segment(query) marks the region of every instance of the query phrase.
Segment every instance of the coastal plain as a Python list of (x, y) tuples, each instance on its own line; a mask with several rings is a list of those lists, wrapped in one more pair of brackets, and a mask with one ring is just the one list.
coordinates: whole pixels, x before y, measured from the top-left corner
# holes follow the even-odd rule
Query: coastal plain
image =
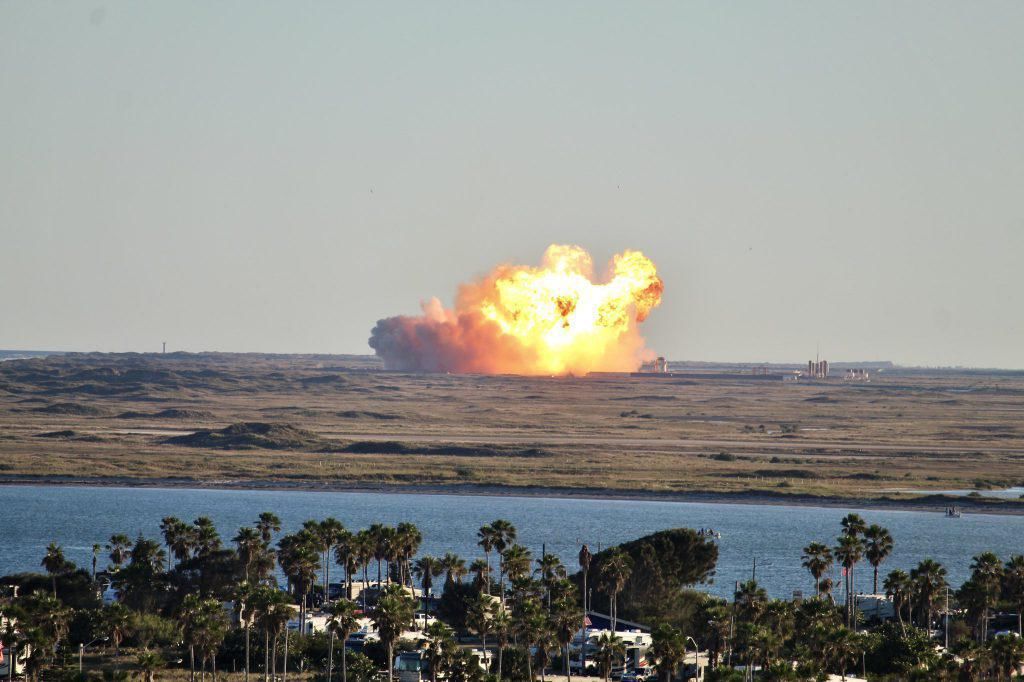
[[(358, 356), (167, 353), (163, 354), (68, 354), (0, 362), (0, 483), (59, 483), (212, 487), (267, 487), (616, 496), (942, 507), (947, 502), (933, 491), (993, 489), (1024, 485), (1024, 372), (887, 369), (866, 382), (832, 379), (790, 382), (742, 376), (748, 370), (703, 368), (665, 377), (620, 375), (545, 377), (415, 374), (384, 371), (374, 357)], [(983, 511), (1024, 512), (1024, 503), (972, 496), (957, 501)]]

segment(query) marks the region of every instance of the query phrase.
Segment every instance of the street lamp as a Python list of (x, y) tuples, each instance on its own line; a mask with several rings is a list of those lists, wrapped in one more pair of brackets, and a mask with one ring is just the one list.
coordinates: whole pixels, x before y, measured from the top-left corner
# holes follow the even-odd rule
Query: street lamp
[(109, 640), (109, 637), (101, 637), (93, 640), (86, 644), (80, 643), (79, 648), (79, 663), (78, 670), (80, 674), (83, 670), (83, 664), (84, 650), (89, 646), (97, 642), (101, 641), (105, 642)]
[(694, 648), (694, 657), (695, 673), (696, 679), (700, 680), (699, 651), (699, 647), (695, 640), (691, 637), (687, 635), (686, 643), (692, 643)]

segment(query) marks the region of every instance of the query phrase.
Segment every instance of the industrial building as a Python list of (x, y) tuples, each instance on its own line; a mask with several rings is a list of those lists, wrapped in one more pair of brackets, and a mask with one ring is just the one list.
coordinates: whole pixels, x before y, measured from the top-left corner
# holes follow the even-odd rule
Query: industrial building
[(668, 365), (667, 360), (663, 357), (659, 356), (654, 360), (647, 362), (642, 362), (639, 371), (641, 373), (651, 373), (664, 374), (668, 373)]
[(829, 375), (829, 362), (826, 360), (809, 360), (807, 364), (807, 375), (809, 378), (820, 379), (826, 379)]

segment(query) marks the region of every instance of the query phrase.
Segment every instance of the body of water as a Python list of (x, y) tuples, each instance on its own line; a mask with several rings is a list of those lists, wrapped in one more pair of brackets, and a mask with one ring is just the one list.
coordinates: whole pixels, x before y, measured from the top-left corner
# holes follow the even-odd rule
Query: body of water
[(927, 495), (927, 494), (956, 496), (967, 497), (980, 497), (1004, 499), (1020, 499), (1024, 498), (1024, 487), (1015, 486), (1013, 487), (998, 489), (963, 489), (941, 490), (913, 489), (895, 489), (890, 492), (897, 492)]
[[(104, 545), (112, 533), (122, 532), (134, 537), (140, 533), (158, 539), (160, 519), (171, 514), (188, 521), (203, 515), (213, 518), (227, 543), (241, 525), (251, 525), (261, 511), (273, 511), (282, 519), (284, 532), (296, 531), (304, 520), (334, 516), (354, 531), (378, 522), (392, 524), (407, 520), (417, 525), (424, 537), (421, 554), (440, 555), (453, 551), (468, 560), (483, 555), (476, 543), (477, 528), (501, 517), (518, 527), (519, 541), (539, 556), (544, 546), (575, 572), (580, 544), (587, 543), (594, 551), (657, 531), (676, 527), (711, 528), (721, 533), (719, 562), (713, 584), (700, 588), (722, 596), (729, 595), (735, 581), (749, 579), (756, 558), (758, 579), (774, 597), (789, 597), (794, 590), (813, 591), (813, 582), (801, 564), (802, 548), (814, 540), (834, 545), (842, 517), (852, 510), (890, 530), (895, 539), (895, 551), (880, 570), (880, 578), (895, 567), (908, 570), (925, 558), (932, 558), (946, 565), (951, 583), (958, 586), (968, 575), (972, 555), (992, 550), (1004, 559), (1024, 551), (1024, 516), (966, 514), (960, 519), (945, 518), (940, 512), (855, 510), (791, 506), (493, 496), (466, 496), (413, 494), (41, 486), (0, 486), (0, 575), (24, 571), (38, 571), (48, 542), (61, 543), (68, 559), (89, 568), (93, 543)], [(870, 567), (859, 568), (859, 586), (870, 588)], [(833, 577), (838, 586), (843, 581), (837, 572)]]

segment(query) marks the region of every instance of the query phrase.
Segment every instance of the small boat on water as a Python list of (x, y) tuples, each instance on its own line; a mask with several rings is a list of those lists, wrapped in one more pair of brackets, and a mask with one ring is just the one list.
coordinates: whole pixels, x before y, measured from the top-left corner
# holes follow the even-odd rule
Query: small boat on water
[(961, 509), (955, 506), (951, 506), (946, 508), (945, 513), (946, 518), (959, 518), (963, 515)]

